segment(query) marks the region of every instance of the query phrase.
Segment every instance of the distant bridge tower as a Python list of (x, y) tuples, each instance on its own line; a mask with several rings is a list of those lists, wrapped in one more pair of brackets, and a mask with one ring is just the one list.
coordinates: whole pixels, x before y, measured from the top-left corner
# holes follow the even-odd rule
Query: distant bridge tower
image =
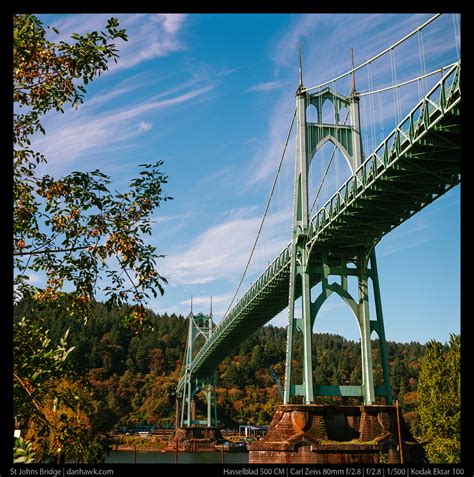
[[(366, 405), (374, 404), (376, 396), (384, 396), (388, 405), (392, 403), (390, 376), (374, 245), (354, 244), (352, 240), (329, 247), (320, 245), (316, 242), (311, 248), (307, 247), (310, 223), (308, 203), (308, 172), (313, 157), (318, 149), (327, 141), (332, 142), (343, 153), (354, 174), (363, 161), (360, 122), (359, 98), (353, 77), (352, 92), (348, 98), (326, 88), (314, 93), (305, 92), (302, 80), (300, 51), (300, 79), (296, 97), (297, 118), (296, 163), (294, 186), (294, 207), (289, 299), (289, 321), (287, 335), (287, 347), (284, 404), (291, 404), (296, 396), (302, 396), (305, 404), (315, 403), (315, 396), (362, 396)], [(339, 385), (323, 385), (313, 382), (312, 349), (312, 330), (319, 311), (325, 301), (335, 291), (350, 307), (358, 323), (361, 342), (362, 384), (357, 386)], [(383, 372), (383, 384), (374, 387), (371, 342), (371, 335), (374, 330), (379, 338), (381, 361)], [(301, 333), (303, 352), (303, 365), (302, 382), (292, 383), (292, 362), (302, 359), (295, 355), (294, 340), (296, 333)], [(335, 108), (335, 124), (323, 124), (322, 105), (329, 100)], [(369, 277), (372, 282), (376, 314), (376, 318), (372, 321), (369, 316)], [(351, 275), (358, 278), (358, 297), (353, 297), (349, 292), (348, 279)], [(317, 116), (316, 123), (307, 122), (306, 113), (310, 104), (316, 108)], [(340, 110), (347, 107), (351, 124), (345, 125), (340, 123)], [(313, 300), (311, 296), (311, 288), (321, 281), (322, 292)], [(301, 295), (301, 317), (295, 315), (295, 301)]]
[[(216, 372), (207, 377), (196, 376), (191, 374), (191, 367), (194, 356), (196, 352), (196, 342), (200, 336), (203, 343), (209, 339), (215, 326), (212, 319), (212, 301), (210, 315), (205, 315), (201, 313), (194, 315), (191, 307), (191, 311), (188, 316), (189, 322), (189, 327), (185, 359), (183, 365), (182, 377), (177, 390), (178, 397), (181, 397), (181, 414), (180, 423), (181, 427), (202, 426), (212, 427), (217, 425), (216, 392)], [(200, 391), (203, 391), (207, 402), (207, 420), (196, 420), (196, 404), (194, 398)]]

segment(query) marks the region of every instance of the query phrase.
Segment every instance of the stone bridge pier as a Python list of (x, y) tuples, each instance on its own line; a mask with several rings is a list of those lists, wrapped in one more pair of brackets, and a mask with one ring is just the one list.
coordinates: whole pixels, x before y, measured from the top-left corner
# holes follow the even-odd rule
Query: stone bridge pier
[[(262, 440), (249, 445), (249, 463), (261, 464), (265, 463), (289, 463), (293, 464), (308, 463), (330, 464), (381, 463), (401, 463), (396, 408), (391, 405), (334, 406), (309, 404), (311, 405), (282, 405), (278, 406), (268, 432)], [(400, 424), (404, 463), (426, 463), (423, 447), (412, 436), (405, 422), (401, 419)]]

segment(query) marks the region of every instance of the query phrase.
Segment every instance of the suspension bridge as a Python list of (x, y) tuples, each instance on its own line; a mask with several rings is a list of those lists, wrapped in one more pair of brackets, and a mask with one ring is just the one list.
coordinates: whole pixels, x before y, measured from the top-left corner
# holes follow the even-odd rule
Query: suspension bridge
[[(442, 15), (435, 15), (406, 36), (362, 64), (329, 81), (310, 87), (303, 86), (301, 59), (296, 104), (281, 161), (284, 156), (292, 128), (296, 122), (296, 154), (292, 235), (291, 240), (237, 301), (236, 293), (224, 317), (216, 327), (211, 315), (190, 314), (187, 351), (177, 392), (181, 399), (180, 426), (217, 425), (215, 398), (216, 368), (238, 345), (288, 307), (287, 347), (283, 399), (284, 404), (296, 403), (313, 404), (317, 396), (346, 396), (361, 397), (366, 405), (374, 404), (377, 398), (384, 398), (387, 404), (393, 403), (375, 248), (382, 238), (458, 184), (461, 180), (460, 127), (461, 88), (460, 84), (461, 62), (459, 52), (455, 61), (426, 72), (422, 33)], [(361, 347), (362, 381), (360, 385), (323, 385), (313, 382), (311, 338), (314, 323), (323, 304), (332, 293), (338, 294), (353, 312), (359, 326)], [(350, 165), (350, 175), (328, 200), (312, 214), (321, 186), (311, 207), (309, 198), (308, 173), (316, 154), (329, 141)], [(395, 96), (396, 122), (371, 154), (365, 155), (361, 119), (361, 99), (370, 98), (369, 107), (375, 105), (372, 98), (387, 92)], [(415, 77), (398, 83), (394, 51), (410, 39), (418, 38), (421, 72)], [(390, 56), (392, 84), (375, 87), (369, 71), (379, 59)], [(418, 85), (419, 99), (405, 116), (400, 115), (400, 89), (413, 84)], [(374, 384), (371, 333), (377, 334), (383, 377), (382, 383)], [(192, 411), (193, 398), (202, 390), (208, 404), (207, 421), (198, 421)], [(357, 91), (356, 79), (364, 68), (369, 70), (368, 91)], [(334, 119), (332, 123), (323, 120), (323, 107), (327, 102), (333, 105)], [(369, 286), (372, 286), (376, 316), (369, 317)], [(350, 79), (350, 94), (338, 93), (338, 83)], [(428, 77), (437, 79), (422, 95), (420, 85), (425, 84)], [(348, 279), (357, 279), (357, 294), (348, 287)], [(294, 361), (302, 364), (302, 376), (296, 376)], [(278, 176), (278, 171), (259, 231), (262, 227)], [(196, 352), (194, 346), (199, 335), (203, 346)], [(245, 270), (246, 272), (258, 239), (258, 234)], [(308, 112), (311, 107), (317, 112), (311, 119)], [(313, 296), (316, 285), (320, 294)], [(295, 346), (297, 338), (303, 344)], [(343, 111), (348, 111), (343, 121)]]

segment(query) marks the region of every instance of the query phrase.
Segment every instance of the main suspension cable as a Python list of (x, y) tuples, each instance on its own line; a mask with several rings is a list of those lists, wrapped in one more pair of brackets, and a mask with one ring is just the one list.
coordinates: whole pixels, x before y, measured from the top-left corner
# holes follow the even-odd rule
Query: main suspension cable
[(266, 205), (264, 213), (260, 223), (259, 229), (256, 236), (251, 252), (248, 259), (242, 276), (239, 283), (236, 291), (229, 306), (222, 319), (221, 324), (225, 318), (226, 318), (236, 298), (244, 279), (251, 261), (258, 241), (266, 218), (273, 195), (279, 175), (284, 158), (296, 115), (296, 108), (295, 108), (285, 142), (285, 143), (276, 174), (273, 183)]
[(383, 92), (409, 84), (439, 73), (443, 73), (445, 69), (446, 70), (451, 68), (459, 63), (454, 61), (454, 63), (444, 66), (425, 74), (409, 80), (393, 85), (383, 88), (376, 90), (363, 92), (359, 93), (360, 97), (369, 95)]
[(375, 56), (356, 67), (337, 77), (325, 82), (308, 88), (304, 88), (302, 92), (307, 92), (327, 85), (347, 76), (371, 63), (385, 54), (405, 41), (432, 22), (443, 14), (436, 14), (431, 18), (423, 24), (418, 27), (410, 33), (404, 37)]

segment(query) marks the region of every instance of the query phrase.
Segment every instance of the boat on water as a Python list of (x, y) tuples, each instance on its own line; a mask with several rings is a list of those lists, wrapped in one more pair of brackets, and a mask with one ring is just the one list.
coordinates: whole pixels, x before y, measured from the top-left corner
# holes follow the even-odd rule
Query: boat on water
[(220, 451), (229, 452), (247, 452), (247, 443), (244, 441), (240, 441), (234, 442), (226, 441), (222, 443), (220, 443), (215, 445), (216, 450)]

